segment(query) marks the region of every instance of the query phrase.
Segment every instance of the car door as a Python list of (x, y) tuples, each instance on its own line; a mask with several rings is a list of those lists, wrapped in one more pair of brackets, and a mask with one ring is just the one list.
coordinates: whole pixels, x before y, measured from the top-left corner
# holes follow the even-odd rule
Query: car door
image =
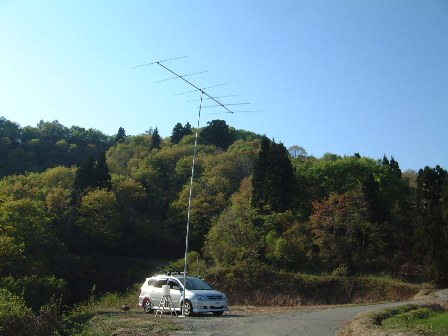
[(175, 308), (179, 308), (180, 306), (180, 302), (182, 298), (182, 293), (180, 290), (181, 286), (179, 282), (174, 279), (170, 279), (168, 282), (168, 284), (170, 287), (170, 294), (173, 304), (173, 305)]
[(149, 294), (151, 299), (152, 306), (156, 308), (160, 305), (160, 302), (162, 298), (162, 285), (166, 285), (168, 279), (164, 278), (166, 279), (159, 279), (154, 283), (152, 288), (151, 289)]

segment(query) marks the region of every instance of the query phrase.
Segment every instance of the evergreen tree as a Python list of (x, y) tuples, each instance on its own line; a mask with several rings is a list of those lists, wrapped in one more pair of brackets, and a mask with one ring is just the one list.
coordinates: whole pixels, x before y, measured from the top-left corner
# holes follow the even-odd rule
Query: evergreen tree
[(119, 127), (118, 131), (116, 135), (115, 140), (116, 143), (120, 143), (124, 142), (127, 136), (126, 137), (126, 133), (124, 129), (125, 128)]
[(16, 123), (8, 120), (3, 117), (0, 117), (0, 138), (9, 138), (11, 142), (15, 143), (19, 141), (20, 139), (21, 134), (21, 130), (20, 126)]
[(172, 143), (178, 144), (182, 139), (184, 135), (184, 128), (181, 123), (177, 123), (174, 127), (172, 131), (171, 140)]
[(87, 191), (94, 189), (104, 189), (111, 190), (112, 186), (111, 181), (111, 176), (106, 162), (106, 158), (105, 153), (102, 153), (96, 163), (91, 155), (85, 164), (78, 168), (75, 178), (74, 183), (74, 200), (77, 202), (82, 195)]
[(402, 173), (398, 163), (394, 158), (392, 155), (389, 165), (390, 167), (396, 176), (401, 179)]
[(75, 178), (74, 183), (74, 188), (75, 194), (80, 195), (86, 188), (95, 184), (95, 164), (92, 155), (90, 155), (87, 161), (77, 169)]
[(153, 132), (151, 136), (151, 142), (150, 149), (156, 149), (160, 150), (161, 148), (161, 138), (158, 131), (158, 128), (156, 127)]
[(280, 212), (290, 209), (292, 200), (292, 188), (294, 175), (292, 166), (289, 158), (289, 154), (283, 144), (278, 144), (271, 142), (265, 136), (261, 143), (261, 147), (258, 160), (254, 166), (253, 181), (252, 206), (261, 208), (265, 205), (269, 205), (273, 211)]
[(258, 159), (255, 164), (253, 173), (252, 184), (252, 206), (260, 208), (263, 207), (264, 203), (265, 178), (265, 176), (268, 164), (268, 158), (270, 145), (270, 141), (265, 135), (261, 141), (259, 154), (258, 155)]
[(111, 176), (109, 170), (106, 160), (106, 156), (104, 151), (103, 153), (101, 153), (99, 158), (95, 165), (95, 174), (96, 176), (95, 181), (95, 185), (93, 185), (97, 188), (111, 190), (112, 188), (111, 180)]
[(192, 129), (192, 128), (189, 122), (187, 122), (184, 126), (184, 137), (185, 135), (189, 135), (193, 134)]
[(225, 150), (233, 143), (234, 139), (231, 132), (230, 133), (229, 127), (224, 120), (214, 120), (207, 123), (207, 127), (204, 128), (201, 133), (201, 137), (208, 143), (216, 146)]
[(417, 179), (416, 218), (416, 224), (417, 224), (414, 250), (422, 261), (430, 264), (434, 280), (438, 283), (444, 285), (448, 285), (448, 254), (448, 223), (444, 218), (444, 204), (443, 199), (444, 191), (448, 182), (448, 176), (447, 171), (438, 166), (433, 169), (426, 167), (419, 171)]
[(278, 212), (282, 212), (291, 208), (292, 192), (292, 183), (294, 175), (292, 167), (287, 150), (283, 144), (276, 144), (274, 141), (271, 145), (269, 153), (269, 163), (265, 179), (266, 181), (265, 198), (273, 210)]
[(380, 204), (378, 196), (379, 190), (379, 183), (375, 179), (372, 173), (369, 173), (366, 179), (363, 183), (362, 189), (367, 205), (367, 215), (370, 222), (374, 222), (379, 221), (382, 216)]

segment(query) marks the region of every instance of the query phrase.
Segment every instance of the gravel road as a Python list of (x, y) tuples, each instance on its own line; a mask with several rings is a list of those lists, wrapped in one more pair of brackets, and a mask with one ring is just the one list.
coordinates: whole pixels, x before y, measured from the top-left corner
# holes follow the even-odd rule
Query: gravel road
[[(411, 302), (398, 302), (394, 303), (368, 305), (364, 306), (338, 307), (329, 308), (319, 307), (308, 308), (298, 307), (260, 309), (254, 307), (236, 308), (220, 317), (215, 317), (212, 315), (202, 315), (194, 317), (177, 318), (176, 321), (184, 330), (175, 332), (172, 336), (184, 336), (188, 335), (207, 336), (273, 336), (289, 336), (293, 335), (308, 336), (332, 336), (336, 335), (344, 322), (349, 320), (359, 313), (375, 310), (388, 307), (398, 306)], [(440, 297), (446, 296), (448, 293), (446, 290), (438, 293)]]

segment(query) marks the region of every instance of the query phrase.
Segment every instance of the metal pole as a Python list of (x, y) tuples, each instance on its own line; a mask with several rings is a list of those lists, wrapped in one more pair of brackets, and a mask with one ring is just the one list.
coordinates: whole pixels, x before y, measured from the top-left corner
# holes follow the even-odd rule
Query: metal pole
[(184, 270), (184, 281), (183, 286), (184, 284), (183, 296), (182, 317), (185, 317), (185, 312), (186, 288), (186, 283), (188, 260), (189, 238), (189, 230), (191, 215), (192, 196), (194, 175), (195, 164), (197, 153), (198, 130), (199, 130), (201, 112), (203, 95), (204, 92), (201, 90), (200, 104), (199, 106), (197, 126), (196, 130), (194, 146), (194, 153), (193, 157), (191, 177), (190, 184), (189, 198), (187, 216), (187, 223), (185, 245)]

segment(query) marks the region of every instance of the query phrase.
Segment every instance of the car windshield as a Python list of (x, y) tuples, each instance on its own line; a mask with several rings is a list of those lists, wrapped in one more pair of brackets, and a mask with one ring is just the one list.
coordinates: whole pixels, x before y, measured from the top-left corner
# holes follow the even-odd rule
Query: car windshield
[[(205, 282), (197, 278), (188, 277), (186, 280), (186, 289), (191, 290), (212, 290), (213, 288)], [(184, 278), (180, 278), (179, 280), (183, 285), (184, 281)]]

